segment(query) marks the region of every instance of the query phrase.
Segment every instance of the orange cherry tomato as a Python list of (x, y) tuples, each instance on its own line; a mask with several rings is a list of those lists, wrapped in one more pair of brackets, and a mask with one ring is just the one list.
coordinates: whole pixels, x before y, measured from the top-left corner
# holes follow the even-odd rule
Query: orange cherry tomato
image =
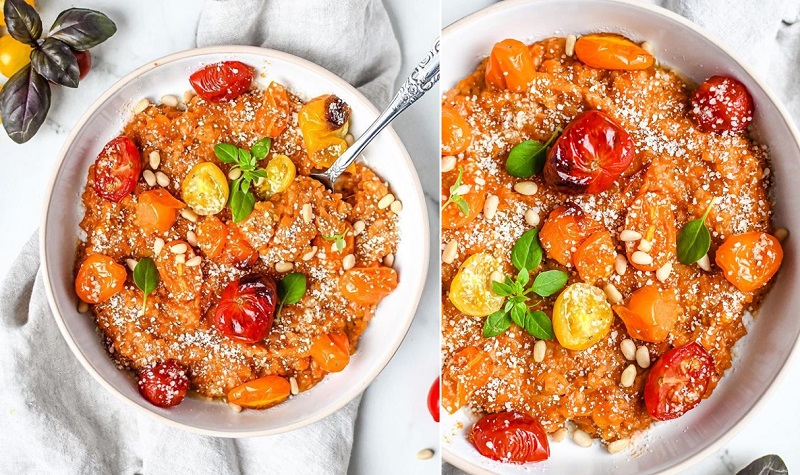
[(472, 346), (463, 349), (456, 353), (442, 371), (441, 398), (442, 405), (451, 415), (467, 403), (473, 392), (485, 384), (494, 372), (495, 364), (488, 352), (482, 351)]
[(318, 166), (329, 167), (348, 147), (345, 138), (349, 129), (350, 107), (346, 102), (334, 95), (324, 95), (310, 101), (301, 108), (298, 115), (298, 125), (301, 131), (309, 156)]
[(381, 267), (359, 268), (356, 267), (346, 271), (339, 281), (338, 286), (339, 290), (344, 297), (356, 303), (364, 305), (372, 305), (376, 304), (393, 291), (397, 287), (398, 283), (397, 273), (394, 269), (387, 267)]
[(654, 285), (647, 285), (635, 291), (631, 296), (627, 306), (617, 305), (612, 308), (618, 314), (625, 324), (630, 337), (649, 342), (658, 343), (665, 340), (675, 325), (681, 312), (676, 296), (672, 290), (662, 290)]
[(85, 259), (79, 269), (75, 283), (76, 293), (81, 300), (90, 304), (97, 304), (105, 301), (123, 289), (127, 274), (125, 267), (117, 263), (111, 258), (102, 254), (92, 254)]
[[(185, 241), (175, 240), (167, 243), (155, 259), (156, 266), (161, 280), (164, 284), (169, 294), (169, 298), (184, 301), (192, 300), (199, 294), (202, 283), (202, 271), (201, 266), (188, 266), (184, 264), (195, 256), (194, 250)], [(187, 248), (184, 253), (179, 254), (172, 251), (172, 247), (183, 245)]]
[(671, 198), (667, 194), (650, 191), (645, 191), (640, 194), (629, 207), (626, 219), (625, 229), (639, 232), (651, 245), (651, 249), (647, 254), (653, 259), (651, 264), (639, 264), (632, 261), (631, 257), (638, 249), (641, 241), (630, 241), (625, 243), (627, 256), (632, 266), (639, 270), (646, 271), (654, 271), (660, 268), (676, 256), (676, 230)]
[(485, 82), (499, 89), (505, 89), (515, 92), (525, 92), (534, 77), (536, 68), (529, 48), (522, 42), (512, 39), (506, 39), (495, 44), (493, 48), (485, 70)]
[(580, 37), (575, 44), (575, 53), (580, 61), (588, 66), (601, 69), (620, 70), (633, 70), (646, 69), (652, 66), (654, 62), (654, 57), (642, 48), (621, 35), (611, 34), (593, 34)]
[(265, 135), (272, 138), (279, 136), (287, 127), (290, 121), (291, 115), (291, 104), (286, 89), (281, 85), (275, 82), (271, 82), (267, 88), (264, 96), (265, 104), (256, 113), (256, 122), (262, 125)]
[(608, 231), (601, 231), (593, 234), (581, 243), (573, 255), (573, 262), (580, 276), (584, 282), (594, 285), (598, 280), (607, 279), (612, 275), (616, 257), (615, 245)]
[(770, 234), (759, 232), (750, 232), (742, 234), (729, 236), (717, 250), (715, 262), (721, 268), (726, 279), (743, 292), (753, 291), (767, 284), (780, 267), (783, 257), (782, 247), (778, 240)]
[(270, 375), (249, 381), (236, 387), (229, 391), (227, 396), (228, 402), (247, 408), (264, 409), (278, 404), (287, 399), (291, 393), (291, 385), (287, 379), (276, 375)]
[(318, 335), (314, 340), (311, 347), (311, 356), (324, 371), (331, 372), (337, 372), (341, 371), (346, 367), (350, 360), (349, 339), (343, 333), (335, 332), (334, 333)]
[(601, 225), (587, 216), (579, 206), (571, 203), (567, 203), (554, 209), (547, 218), (539, 232), (539, 241), (549, 257), (566, 266), (573, 262), (573, 249), (577, 249), (584, 240), (593, 234), (602, 230)]
[(197, 227), (197, 236), (198, 246), (209, 259), (215, 259), (221, 255), (227, 240), (228, 230), (226, 225), (220, 220), (214, 216), (205, 216), (200, 222)]
[(155, 189), (143, 192), (139, 195), (136, 210), (135, 222), (141, 229), (147, 233), (159, 232), (164, 233), (168, 231), (176, 221), (179, 209), (183, 209), (186, 205), (172, 196), (166, 189)]
[(236, 226), (229, 226), (228, 229), (227, 241), (223, 251), (223, 260), (239, 267), (245, 267), (253, 263), (258, 257), (257, 251), (251, 246), (249, 242), (243, 234)]
[(472, 141), (473, 137), (470, 124), (452, 107), (444, 105), (442, 108), (442, 120), (441, 124), (442, 144), (442, 155), (455, 155), (464, 151), (468, 148)]

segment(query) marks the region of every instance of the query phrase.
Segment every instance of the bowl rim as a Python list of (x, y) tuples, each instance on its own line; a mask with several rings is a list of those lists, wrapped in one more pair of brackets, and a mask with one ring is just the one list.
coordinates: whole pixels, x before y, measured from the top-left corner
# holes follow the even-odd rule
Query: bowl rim
[[(796, 144), (800, 147), (800, 134), (784, 105), (775, 95), (771, 89), (751, 67), (714, 35), (698, 25), (672, 11), (656, 5), (634, 0), (594, 0), (606, 3), (614, 3), (628, 7), (634, 7), (652, 14), (672, 20), (701, 35), (720, 49), (749, 75), (752, 80), (762, 89), (769, 100), (778, 111), (790, 132)], [(766, 403), (786, 377), (788, 367), (797, 360), (800, 353), (800, 339), (796, 339), (788, 355), (775, 376), (758, 397), (752, 407), (721, 436), (694, 455), (657, 473), (661, 475), (676, 474), (689, 468), (725, 446), (737, 434), (762, 410)], [(460, 30), (469, 28), (476, 22), (501, 11), (514, 8), (522, 4), (551, 2), (554, 0), (504, 0), (472, 13), (450, 24), (442, 30), (442, 40)], [(447, 444), (443, 442), (441, 447), (443, 460), (471, 474), (490, 474), (494, 473), (463, 458)], [(581, 3), (593, 0), (567, 0), (571, 2)], [(447, 86), (443, 84), (442, 89)]]
[[(48, 270), (46, 247), (47, 224), (56, 181), (64, 165), (68, 150), (86, 123), (100, 107), (123, 87), (143, 74), (178, 60), (215, 54), (236, 55), (249, 54), (293, 63), (308, 70), (336, 88), (348, 90), (375, 119), (380, 111), (360, 91), (340, 77), (319, 65), (294, 55), (273, 49), (254, 46), (234, 45), (220, 45), (185, 50), (150, 61), (118, 80), (93, 102), (72, 128), (55, 160), (44, 198), (39, 235), (39, 249), (44, 286), (51, 312), (64, 339), (77, 359), (93, 378), (109, 392), (135, 410), (168, 425), (201, 435), (232, 438), (267, 436), (295, 430), (318, 421), (339, 410), (362, 393), (386, 367), (401, 346), (417, 313), (425, 283), (425, 277), (416, 283), (413, 293), (415, 300), (401, 329), (397, 334), (393, 350), (363, 379), (354, 383), (331, 404), (325, 408), (285, 426), (270, 429), (221, 431), (196, 427), (186, 423), (173, 420), (131, 400), (112, 386), (93, 365), (74, 340), (59, 310)], [(429, 223), (425, 197), (416, 169), (402, 141), (390, 124), (382, 133), (390, 138), (398, 152), (397, 160), (402, 160), (411, 172), (415, 196), (420, 204), (422, 222)], [(430, 230), (428, 225), (414, 232), (423, 232), (424, 247), (417, 254), (422, 260), (421, 275), (427, 275), (430, 257)]]

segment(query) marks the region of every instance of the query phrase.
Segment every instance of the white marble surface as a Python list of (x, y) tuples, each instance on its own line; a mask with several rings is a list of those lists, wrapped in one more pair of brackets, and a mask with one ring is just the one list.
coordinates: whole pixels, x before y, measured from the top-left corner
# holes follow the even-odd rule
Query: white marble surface
[[(774, 396), (770, 398), (764, 409), (729, 442), (726, 447), (702, 461), (684, 473), (688, 475), (723, 475), (734, 474), (753, 460), (763, 455), (774, 453), (780, 455), (786, 463), (790, 473), (800, 473), (800, 436), (797, 429), (800, 425), (800, 405), (797, 401), (797, 396), (800, 392), (800, 363), (786, 370), (783, 381), (778, 384)], [(495, 3), (496, 0), (442, 0), (442, 23), (444, 27), (473, 12)]]
[[(120, 30), (110, 41), (93, 50), (94, 65), (90, 74), (76, 91), (54, 88), (53, 104), (46, 123), (36, 137), (25, 145), (15, 145), (4, 133), (0, 133), (0, 156), (4, 169), (0, 179), (0, 221), (4, 227), (0, 249), (0, 276), (6, 274), (18, 251), (38, 227), (45, 190), (56, 155), (71, 128), (86, 109), (104, 90), (123, 76), (148, 61), (195, 46), (195, 31), (202, 4), (200, 0), (143, 0), (124, 2), (109, 0), (41, 0), (39, 9), (45, 24), (49, 26), (61, 10), (76, 5), (101, 10), (114, 19)], [(416, 318), (402, 347), (388, 366), (366, 393), (360, 409), (350, 469), (352, 474), (439, 473), (439, 464), (436, 458), (425, 461), (416, 460), (418, 450), (438, 447), (438, 425), (431, 420), (426, 407), (427, 392), (438, 371), (438, 261), (435, 243), (438, 239), (438, 207), (430, 200), (432, 262), (429, 282)], [(396, 122), (395, 129), (404, 141), (414, 161), (426, 191), (433, 197), (438, 196), (438, 102), (434, 93), (407, 111)], [(433, 42), (440, 28), (437, 4), (419, 0), (385, 0), (403, 51), (401, 82)]]

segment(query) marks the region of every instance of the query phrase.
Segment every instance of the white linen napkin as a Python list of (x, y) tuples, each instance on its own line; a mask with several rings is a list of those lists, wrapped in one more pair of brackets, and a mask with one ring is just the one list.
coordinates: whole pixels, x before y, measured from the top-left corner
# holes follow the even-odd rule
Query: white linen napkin
[[(342, 474), (347, 471), (359, 398), (323, 420), (294, 432), (268, 437), (245, 439), (224, 439), (196, 435), (161, 424), (139, 414), (107, 392), (80, 365), (64, 341), (50, 312), (39, 270), (38, 233), (32, 237), (12, 267), (0, 291), (0, 473), (139, 474), (185, 474), (203, 473), (226, 474)], [(197, 45), (228, 44), (259, 45), (292, 53), (320, 64), (356, 86), (379, 107), (388, 103), (400, 65), (400, 51), (387, 14), (380, 0), (267, 0), (207, 0), (199, 23)]]

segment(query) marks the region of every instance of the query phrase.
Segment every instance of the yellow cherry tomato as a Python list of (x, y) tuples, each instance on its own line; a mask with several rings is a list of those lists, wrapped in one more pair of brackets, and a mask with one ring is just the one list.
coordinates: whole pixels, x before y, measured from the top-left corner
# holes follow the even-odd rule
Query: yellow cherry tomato
[(266, 169), (267, 176), (259, 190), (264, 196), (268, 198), (278, 193), (285, 191), (292, 183), (296, 175), (296, 167), (288, 156), (280, 154), (276, 154), (268, 163)]
[(228, 200), (229, 192), (227, 177), (218, 166), (210, 162), (204, 162), (196, 165), (192, 168), (182, 183), (182, 200), (199, 215), (214, 215), (223, 210)]
[(502, 270), (501, 263), (494, 257), (487, 253), (478, 253), (469, 257), (461, 266), (458, 272), (451, 282), (449, 297), (452, 303), (462, 312), (471, 316), (486, 316), (500, 309), (505, 299), (493, 293), (490, 280), (493, 272)]
[[(4, 15), (3, 11), (4, 7), (4, 0), (0, 0), (0, 26), (5, 27), (7, 26)], [(34, 0), (25, 0), (26, 3), (34, 7), (35, 7), (35, 3)]]
[(553, 326), (556, 337), (562, 346), (571, 350), (583, 350), (592, 346), (608, 334), (614, 319), (614, 315), (603, 291), (597, 287), (583, 283), (576, 283), (567, 287), (558, 297), (553, 308)]
[(8, 78), (12, 76), (30, 62), (30, 55), (32, 48), (25, 44), (18, 41), (9, 35), (0, 37), (0, 74)]

